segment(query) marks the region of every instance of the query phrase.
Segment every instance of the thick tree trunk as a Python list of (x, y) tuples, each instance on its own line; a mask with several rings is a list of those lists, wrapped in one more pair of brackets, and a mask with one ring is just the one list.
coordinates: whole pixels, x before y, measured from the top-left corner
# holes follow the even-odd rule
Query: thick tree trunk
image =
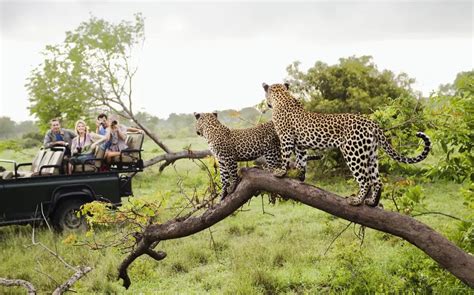
[(469, 286), (474, 287), (474, 257), (465, 252), (431, 228), (411, 217), (394, 212), (386, 211), (382, 209), (365, 206), (354, 207), (350, 205), (346, 199), (334, 194), (298, 181), (286, 178), (282, 179), (276, 178), (268, 173), (258, 169), (241, 169), (242, 179), (234, 192), (226, 197), (224, 201), (205, 211), (202, 215), (181, 220), (177, 219), (171, 220), (163, 224), (154, 224), (147, 227), (138, 246), (122, 263), (119, 269), (119, 277), (124, 279), (124, 284), (127, 288), (130, 283), (127, 273), (128, 266), (142, 254), (147, 254), (153, 257), (150, 253), (159, 241), (179, 238), (191, 235), (209, 227), (222, 220), (234, 212), (260, 191), (265, 191), (279, 194), (347, 220), (400, 237), (411, 243), (419, 248), (436, 261), (444, 268)]

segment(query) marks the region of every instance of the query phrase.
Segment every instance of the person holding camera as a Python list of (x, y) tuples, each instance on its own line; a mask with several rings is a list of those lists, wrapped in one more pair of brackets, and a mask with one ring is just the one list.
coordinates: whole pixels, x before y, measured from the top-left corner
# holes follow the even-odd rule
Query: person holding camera
[(95, 133), (89, 133), (85, 121), (81, 120), (78, 120), (75, 125), (75, 131), (77, 135), (72, 141), (71, 148), (72, 156), (70, 159), (70, 163), (71, 165), (69, 170), (72, 171), (73, 165), (81, 164), (88, 160), (95, 158), (95, 152), (96, 146), (104, 142), (106, 139), (105, 137)]
[(102, 146), (106, 146), (105, 158), (107, 163), (111, 163), (113, 158), (120, 155), (120, 151), (127, 148), (126, 139), (127, 134), (126, 133), (128, 128), (123, 125), (118, 123), (118, 118), (111, 118), (106, 129), (106, 133), (105, 137), (106, 143)]
[(97, 116), (96, 125), (96, 133), (100, 135), (105, 136), (106, 134), (106, 129), (108, 126), (108, 118), (106, 114), (104, 113), (102, 113)]

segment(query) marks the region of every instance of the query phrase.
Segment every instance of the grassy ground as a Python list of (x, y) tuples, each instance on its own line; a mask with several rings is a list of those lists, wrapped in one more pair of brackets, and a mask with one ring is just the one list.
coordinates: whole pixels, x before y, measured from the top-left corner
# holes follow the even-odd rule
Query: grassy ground
[[(143, 256), (132, 265), (129, 273), (133, 283), (129, 290), (124, 290), (116, 279), (116, 270), (124, 255), (116, 249), (93, 251), (86, 247), (67, 243), (68, 235), (56, 235), (43, 228), (36, 232), (36, 239), (57, 252), (73, 265), (89, 265), (95, 269), (73, 287), (80, 294), (93, 293), (156, 294), (267, 294), (284, 293), (288, 294), (367, 293), (413, 293), (466, 294), (473, 293), (414, 246), (398, 238), (366, 228), (363, 243), (357, 235), (361, 227), (352, 225), (329, 247), (334, 238), (347, 226), (348, 222), (325, 213), (290, 201), (270, 205), (266, 197), (258, 197), (253, 199), (239, 211), (210, 229), (189, 237), (160, 243), (157, 249), (166, 251), (169, 257), (159, 262)], [(73, 273), (39, 246), (31, 246), (32, 230), (30, 226), (0, 227), (0, 277), (20, 278), (32, 281), (43, 294), (54, 289), (58, 282), (66, 280)], [(135, 178), (134, 189), (137, 198), (156, 200), (168, 198), (177, 202), (183, 198), (176, 183), (183, 183), (183, 187), (190, 193), (196, 188), (201, 189), (207, 185), (206, 175), (197, 161), (181, 160), (160, 174), (155, 166)], [(424, 207), (417, 210), (439, 211), (462, 218), (469, 214), (459, 193), (461, 185), (447, 182), (429, 183), (420, 183), (425, 198)], [(459, 221), (438, 215), (425, 215), (417, 218), (454, 240)], [(318, 180), (317, 185), (327, 190), (343, 195), (348, 195), (356, 190), (354, 183), (341, 178)], [(207, 148), (200, 138), (166, 141), (172, 149), (177, 150), (185, 147), (184, 142), (192, 142), (192, 149)], [(118, 233), (119, 229), (97, 230), (94, 237), (99, 240)], [(160, 150), (153, 151), (154, 146), (147, 142), (145, 157), (149, 158)], [(0, 293), (19, 293), (23, 289), (0, 287)], [(24, 155), (3, 153), (0, 157), (12, 156), (29, 158)], [(385, 208), (394, 208), (390, 201), (383, 200)], [(78, 240), (85, 236), (78, 235)]]

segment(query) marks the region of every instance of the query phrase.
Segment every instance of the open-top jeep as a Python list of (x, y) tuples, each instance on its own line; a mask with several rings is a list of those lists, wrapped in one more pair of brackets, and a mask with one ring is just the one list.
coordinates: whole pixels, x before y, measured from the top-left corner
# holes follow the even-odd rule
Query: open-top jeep
[(0, 165), (7, 165), (13, 168), (0, 173), (0, 225), (25, 224), (43, 221), (51, 222), (57, 230), (86, 228), (85, 220), (76, 213), (82, 205), (96, 200), (108, 202), (116, 206), (120, 205), (122, 197), (127, 197), (133, 195), (131, 182), (134, 175), (143, 170), (143, 161), (141, 155), (143, 140), (143, 133), (127, 133), (127, 149), (121, 151), (120, 155), (114, 158), (112, 163), (106, 166), (104, 162), (104, 151), (98, 146), (95, 151), (95, 158), (71, 167), (66, 156), (64, 148), (43, 149), (38, 152), (31, 163), (20, 163), (10, 160), (0, 160)]

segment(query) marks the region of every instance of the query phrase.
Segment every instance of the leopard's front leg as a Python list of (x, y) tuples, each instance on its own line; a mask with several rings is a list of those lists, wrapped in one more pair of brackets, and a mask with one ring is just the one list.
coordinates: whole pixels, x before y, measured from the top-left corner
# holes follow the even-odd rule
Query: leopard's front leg
[(238, 183), (237, 168), (237, 162), (232, 159), (234, 158), (219, 158), (219, 167), (222, 186), (221, 200), (223, 200), (227, 195), (232, 193), (235, 189)]
[(239, 181), (238, 175), (237, 174), (238, 170), (238, 166), (236, 161), (232, 159), (233, 160), (228, 161), (227, 166), (228, 166), (229, 178), (229, 185), (227, 189), (228, 194), (231, 194), (235, 189), (236, 188)]
[(226, 164), (227, 164), (225, 160), (220, 158), (221, 159), (218, 159), (219, 164), (220, 180), (221, 178), (222, 187), (221, 198), (219, 199), (223, 200), (226, 197), (228, 193), (229, 181), (229, 173), (228, 168)]
[(303, 182), (305, 179), (306, 170), (307, 162), (307, 151), (297, 145), (295, 146), (296, 162), (296, 167), (298, 171), (298, 179)]
[(291, 137), (287, 136), (283, 137), (280, 137), (280, 144), (282, 160), (282, 167), (278, 168), (273, 171), (273, 175), (277, 177), (283, 177), (286, 175), (290, 162), (290, 157), (293, 151), (294, 147), (294, 143)]

